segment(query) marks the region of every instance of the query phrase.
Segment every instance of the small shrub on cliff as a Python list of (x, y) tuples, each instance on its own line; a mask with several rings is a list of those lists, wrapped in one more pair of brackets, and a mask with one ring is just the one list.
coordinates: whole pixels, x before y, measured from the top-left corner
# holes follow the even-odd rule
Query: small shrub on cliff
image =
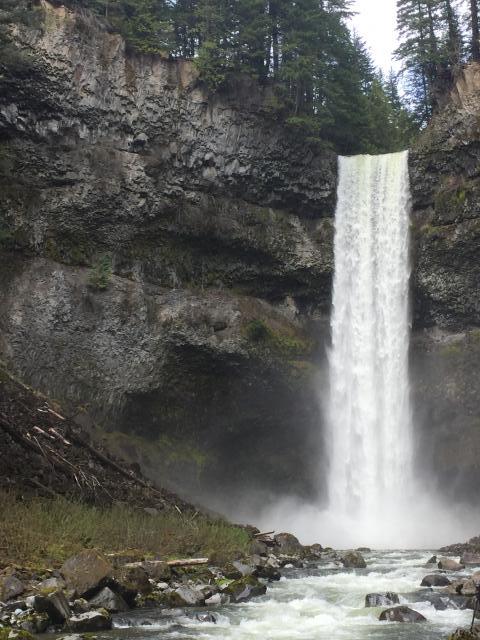
[(98, 290), (106, 290), (110, 282), (112, 271), (112, 261), (110, 255), (104, 255), (94, 264), (90, 270), (88, 278), (88, 286), (93, 289)]

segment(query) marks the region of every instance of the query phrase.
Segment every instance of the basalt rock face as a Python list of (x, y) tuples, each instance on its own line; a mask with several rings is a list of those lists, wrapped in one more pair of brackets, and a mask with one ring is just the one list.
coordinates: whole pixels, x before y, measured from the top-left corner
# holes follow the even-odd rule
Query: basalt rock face
[(472, 64), (463, 71), (452, 94), (450, 103), (431, 123), (411, 155), (411, 170), (413, 201), (413, 284), (412, 307), (415, 332), (412, 342), (412, 373), (414, 404), (422, 454), (421, 466), (426, 475), (440, 481), (442, 490), (464, 499), (475, 498), (480, 477), (479, 455), (480, 451), (480, 365), (480, 127), (480, 65)]
[(99, 425), (110, 445), (168, 485), (194, 494), (200, 485), (213, 493), (220, 477), (222, 491), (237, 485), (305, 495), (313, 493), (319, 442), (311, 439), (320, 419), (316, 390), (320, 346), (311, 336), (320, 336), (329, 302), (333, 259), (333, 213), (336, 177), (336, 157), (303, 146), (274, 121), (268, 109), (268, 94), (239, 79), (225, 94), (211, 99), (198, 81), (193, 64), (127, 54), (123, 40), (86, 15), (41, 2), (34, 26), (11, 25), (11, 59), (3, 60), (0, 87), (0, 299), (0, 359), (27, 383), (60, 400), (84, 425)]

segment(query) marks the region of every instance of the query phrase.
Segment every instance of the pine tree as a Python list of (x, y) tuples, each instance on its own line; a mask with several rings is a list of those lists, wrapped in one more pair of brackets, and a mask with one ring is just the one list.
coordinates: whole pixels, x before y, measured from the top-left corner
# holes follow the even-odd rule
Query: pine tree
[(480, 38), (479, 19), (478, 4), (478, 0), (470, 0), (471, 24), (471, 51), (473, 60), (480, 61)]

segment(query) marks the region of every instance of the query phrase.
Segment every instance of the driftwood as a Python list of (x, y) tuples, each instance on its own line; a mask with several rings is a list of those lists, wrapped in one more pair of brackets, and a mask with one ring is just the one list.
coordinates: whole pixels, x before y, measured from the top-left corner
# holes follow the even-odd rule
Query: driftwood
[(276, 531), (271, 531), (267, 532), (254, 534), (254, 538), (260, 538), (268, 536), (272, 536), (275, 532)]
[(194, 559), (190, 559), (172, 560), (167, 562), (167, 565), (171, 567), (183, 567), (201, 565), (208, 564), (209, 560), (208, 558), (196, 558)]

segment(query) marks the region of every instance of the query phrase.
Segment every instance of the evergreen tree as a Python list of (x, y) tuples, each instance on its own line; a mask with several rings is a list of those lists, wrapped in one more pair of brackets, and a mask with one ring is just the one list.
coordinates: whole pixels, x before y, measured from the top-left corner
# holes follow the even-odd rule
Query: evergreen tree
[(471, 24), (471, 51), (473, 60), (480, 61), (480, 38), (479, 19), (478, 4), (478, 0), (470, 0)]

